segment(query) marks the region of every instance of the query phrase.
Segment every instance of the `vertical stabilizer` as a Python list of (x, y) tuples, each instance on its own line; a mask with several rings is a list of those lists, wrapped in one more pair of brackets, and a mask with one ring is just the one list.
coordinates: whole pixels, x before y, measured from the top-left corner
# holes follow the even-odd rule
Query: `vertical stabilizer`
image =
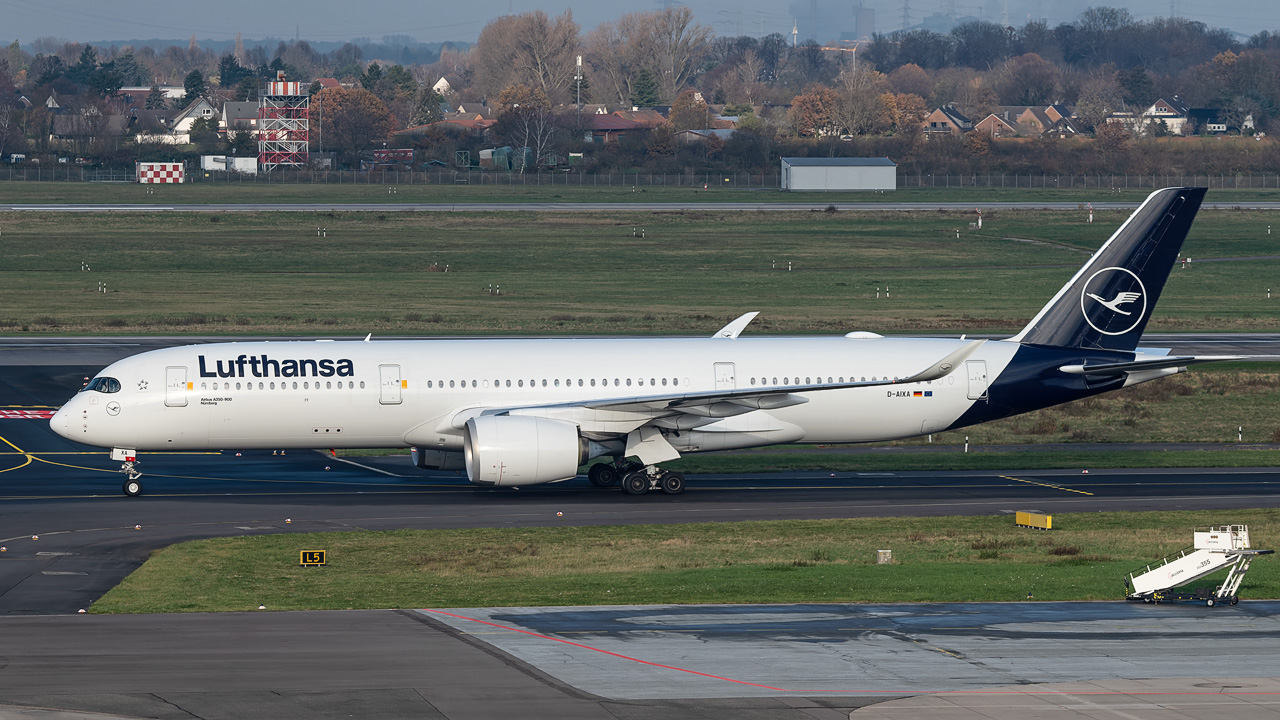
[(1032, 345), (1126, 351), (1135, 349), (1158, 300), (1205, 194), (1206, 188), (1167, 188), (1152, 193), (1146, 200), (1021, 332), (1010, 340)]

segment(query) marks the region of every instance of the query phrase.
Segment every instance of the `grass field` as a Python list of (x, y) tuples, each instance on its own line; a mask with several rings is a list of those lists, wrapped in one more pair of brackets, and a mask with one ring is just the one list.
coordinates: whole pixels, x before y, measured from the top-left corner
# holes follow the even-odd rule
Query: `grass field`
[[(1099, 513), (1056, 515), (1052, 532), (1015, 528), (1012, 517), (893, 518), (636, 526), (396, 531), (274, 535), (194, 541), (163, 549), (91, 607), (97, 613), (245, 611), (264, 605), (270, 610), (681, 603), (852, 602), (1070, 600), (1115, 600), (1125, 597), (1125, 573), (1190, 545), (1192, 527), (1214, 524), (1249, 524), (1254, 548), (1276, 547), (1280, 509), (1208, 512)], [(1246, 599), (1280, 598), (1280, 564), (1264, 557), (1255, 564), (1239, 594)], [(327, 550), (327, 567), (299, 568), (299, 550)], [(893, 565), (874, 565), (878, 549), (892, 549)]]
[[(581, 203), (606, 202), (746, 202), (757, 203), (790, 202), (820, 203), (895, 202), (994, 202), (1017, 201), (1064, 202), (1141, 201), (1151, 189), (1050, 189), (1026, 187), (1026, 176), (1022, 176), (1023, 188), (906, 188), (885, 194), (863, 192), (783, 193), (777, 188), (717, 187), (711, 174), (712, 190), (702, 191), (700, 179), (696, 187), (649, 185), (651, 175), (630, 176), (621, 186), (622, 175), (613, 176), (614, 186), (591, 185), (593, 178), (586, 175), (580, 187), (577, 175), (559, 174), (542, 178), (543, 186), (524, 184), (537, 181), (531, 177), (485, 175), (485, 184), (460, 185), (442, 184), (199, 182), (165, 186), (144, 186), (134, 183), (48, 182), (0, 181), (0, 201), (7, 203), (117, 203), (154, 205), (200, 203), (353, 203), (385, 203), (570, 202)], [(1209, 202), (1256, 202), (1280, 200), (1280, 188), (1262, 189), (1212, 189)]]
[[(969, 213), (747, 213), (710, 210), (666, 213), (456, 213), (0, 214), (0, 333), (426, 334), (708, 334), (746, 310), (764, 311), (748, 333), (1013, 331), (1026, 322), (1128, 214), (1102, 211), (1091, 226), (1079, 212), (987, 212), (982, 233), (968, 231)], [(1274, 330), (1280, 327), (1280, 312), (1264, 298), (1280, 267), (1280, 235), (1266, 234), (1275, 213), (1203, 211), (1185, 250), (1199, 262), (1173, 274), (1149, 330)], [(490, 285), (501, 286), (502, 296), (487, 294)]]

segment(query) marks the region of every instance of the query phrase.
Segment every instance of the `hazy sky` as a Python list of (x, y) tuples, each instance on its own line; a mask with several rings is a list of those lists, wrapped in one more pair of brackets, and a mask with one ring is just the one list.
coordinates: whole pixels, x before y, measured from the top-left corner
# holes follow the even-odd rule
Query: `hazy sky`
[[(7, 42), (16, 39), (26, 44), (43, 35), (83, 42), (155, 38), (190, 38), (230, 39), (239, 31), (247, 40), (273, 36), (335, 42), (363, 36), (376, 40), (391, 34), (409, 35), (426, 42), (453, 40), (474, 41), (483, 25), (497, 16), (540, 8), (555, 15), (570, 7), (584, 31), (629, 11), (660, 8), (665, 0), (626, 3), (553, 0), (312, 0), (224, 0), (197, 2), (161, 0), (0, 0), (0, 38)], [(1086, 0), (908, 0), (913, 23), (950, 5), (959, 13), (999, 22), (1007, 1), (1010, 24), (1020, 25), (1033, 16), (1044, 17), (1052, 24), (1070, 20), (1091, 4), (1128, 7), (1138, 18), (1169, 15), (1172, 6), (1179, 15), (1249, 35), (1263, 29), (1280, 30), (1280, 4), (1265, 0), (1178, 0), (1090, 1)], [(828, 30), (850, 25), (855, 4), (875, 9), (875, 29), (886, 33), (903, 27), (903, 0), (686, 0), (699, 21), (712, 27), (718, 35), (789, 33), (795, 20), (802, 39), (812, 35), (815, 6), (818, 26)]]

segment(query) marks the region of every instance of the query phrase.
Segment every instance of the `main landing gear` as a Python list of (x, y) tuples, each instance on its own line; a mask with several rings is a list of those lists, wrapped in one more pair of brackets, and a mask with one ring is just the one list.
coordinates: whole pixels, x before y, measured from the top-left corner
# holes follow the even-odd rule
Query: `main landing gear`
[(653, 490), (657, 490), (669, 495), (677, 495), (682, 493), (686, 486), (685, 477), (681, 472), (663, 470), (655, 465), (646, 466), (635, 462), (625, 463), (603, 463), (594, 465), (589, 469), (588, 478), (592, 484), (598, 487), (612, 487), (620, 483), (625, 494), (636, 496), (643, 495)]

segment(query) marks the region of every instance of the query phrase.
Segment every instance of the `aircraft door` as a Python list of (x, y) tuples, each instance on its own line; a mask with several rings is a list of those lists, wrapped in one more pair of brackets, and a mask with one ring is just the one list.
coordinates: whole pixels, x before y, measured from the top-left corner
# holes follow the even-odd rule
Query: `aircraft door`
[(968, 392), (967, 397), (972, 400), (988, 400), (988, 387), (987, 366), (985, 360), (968, 360), (966, 364), (968, 379)]
[(390, 404), (400, 404), (402, 400), (402, 393), (403, 383), (401, 378), (399, 365), (380, 365), (380, 403), (385, 405)]
[(715, 381), (715, 386), (716, 390), (731, 390), (736, 388), (736, 369), (734, 363), (714, 363)]
[(189, 389), (187, 381), (187, 367), (166, 367), (166, 376), (165, 405), (169, 407), (183, 407), (187, 405), (187, 390)]

